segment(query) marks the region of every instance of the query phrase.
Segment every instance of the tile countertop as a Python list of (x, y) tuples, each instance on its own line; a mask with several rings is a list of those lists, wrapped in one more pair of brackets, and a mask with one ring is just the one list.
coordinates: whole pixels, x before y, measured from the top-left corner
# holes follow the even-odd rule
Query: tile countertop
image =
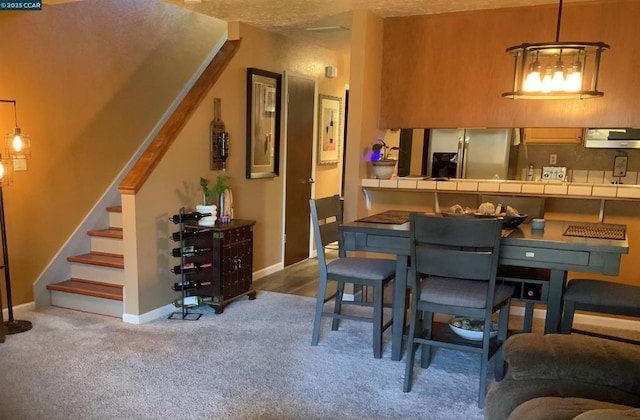
[(402, 178), (395, 177), (387, 180), (381, 179), (361, 179), (362, 188), (414, 191), (437, 192), (484, 193), (497, 193), (539, 196), (562, 196), (582, 198), (632, 200), (640, 200), (640, 185), (608, 184), (595, 184), (571, 182), (500, 180), (452, 179), (444, 181), (437, 181), (428, 179)]

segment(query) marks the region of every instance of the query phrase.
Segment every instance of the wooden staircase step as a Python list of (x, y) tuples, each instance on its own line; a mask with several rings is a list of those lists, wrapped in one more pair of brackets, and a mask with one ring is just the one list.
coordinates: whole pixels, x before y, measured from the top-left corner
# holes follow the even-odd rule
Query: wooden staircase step
[(58, 283), (48, 284), (46, 289), (50, 290), (77, 294), (114, 300), (123, 301), (123, 285), (118, 285), (82, 279), (72, 278), (71, 279)]
[(123, 239), (123, 228), (117, 228), (111, 227), (107, 229), (90, 230), (86, 233), (90, 236), (93, 236), (110, 238)]
[(90, 252), (90, 253), (81, 255), (68, 257), (67, 259), (69, 262), (73, 262), (107, 267), (115, 268), (124, 269), (124, 259), (123, 255), (103, 253), (97, 252)]
[(122, 213), (122, 207), (120, 206), (110, 206), (106, 208), (106, 211), (109, 212), (118, 213)]

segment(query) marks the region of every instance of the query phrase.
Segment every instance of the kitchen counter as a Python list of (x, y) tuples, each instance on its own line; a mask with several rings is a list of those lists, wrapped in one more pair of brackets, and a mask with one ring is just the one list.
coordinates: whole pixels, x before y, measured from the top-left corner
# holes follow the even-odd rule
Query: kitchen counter
[(526, 196), (579, 198), (609, 200), (640, 200), (640, 185), (608, 184), (597, 184), (566, 182), (556, 182), (505, 180), (450, 179), (445, 181), (438, 181), (427, 179), (405, 178), (392, 178), (387, 180), (381, 179), (361, 179), (361, 187), (366, 190), (394, 190), (424, 192), (463, 193), (483, 193)]

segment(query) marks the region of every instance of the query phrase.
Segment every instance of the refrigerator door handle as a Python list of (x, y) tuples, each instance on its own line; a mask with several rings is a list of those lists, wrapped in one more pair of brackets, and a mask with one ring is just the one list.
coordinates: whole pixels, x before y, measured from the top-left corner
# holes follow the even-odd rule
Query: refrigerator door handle
[(457, 153), (458, 161), (456, 167), (456, 178), (462, 178), (463, 170), (464, 159), (465, 147), (465, 137), (464, 135), (461, 137), (459, 137), (458, 142), (458, 148)]
[(461, 152), (459, 151), (458, 175), (457, 177), (462, 179), (466, 178), (466, 171), (467, 173), (466, 162), (469, 143), (469, 136), (464, 134), (464, 137), (460, 139)]

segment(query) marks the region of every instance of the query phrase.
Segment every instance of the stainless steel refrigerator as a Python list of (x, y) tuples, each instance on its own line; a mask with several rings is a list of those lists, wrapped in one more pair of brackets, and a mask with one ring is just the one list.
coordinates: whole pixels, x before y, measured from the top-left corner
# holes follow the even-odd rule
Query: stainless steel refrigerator
[(429, 135), (429, 146), (427, 172), (433, 178), (501, 179), (508, 179), (509, 155), (511, 144), (512, 129), (431, 129)]

